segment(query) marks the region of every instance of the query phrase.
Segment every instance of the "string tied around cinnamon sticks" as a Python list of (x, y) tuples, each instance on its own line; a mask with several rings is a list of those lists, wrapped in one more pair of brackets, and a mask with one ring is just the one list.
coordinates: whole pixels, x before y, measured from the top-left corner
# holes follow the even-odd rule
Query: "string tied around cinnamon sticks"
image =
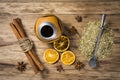
[(16, 18), (15, 20), (14, 18), (12, 23), (10, 23), (10, 27), (11, 27), (13, 31), (16, 36), (21, 47), (25, 53), (29, 61), (30, 62), (33, 69), (35, 73), (39, 73), (37, 72), (42, 71), (44, 70), (44, 68), (42, 64), (39, 60), (38, 56), (34, 53), (33, 48), (32, 50), (33, 45), (32, 41), (27, 37), (24, 31), (22, 23), (20, 18)]
[(23, 39), (19, 39), (18, 42), (23, 52), (26, 52), (32, 49), (33, 45), (33, 41), (31, 39), (27, 38), (21, 38)]

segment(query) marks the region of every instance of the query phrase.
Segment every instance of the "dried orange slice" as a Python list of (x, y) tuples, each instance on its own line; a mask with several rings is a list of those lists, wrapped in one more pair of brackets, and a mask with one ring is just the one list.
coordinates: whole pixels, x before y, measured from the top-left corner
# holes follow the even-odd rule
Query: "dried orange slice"
[(57, 51), (53, 49), (47, 49), (44, 53), (44, 58), (46, 61), (46, 62), (50, 63), (54, 63), (59, 59), (59, 55)]
[(75, 56), (73, 52), (71, 51), (66, 51), (62, 53), (61, 58), (61, 62), (66, 65), (70, 65), (74, 63), (75, 59)]
[(68, 49), (70, 45), (70, 41), (68, 37), (64, 36), (61, 36), (60, 39), (59, 39), (52, 44), (54, 44), (54, 48), (59, 52), (63, 52), (67, 50)]

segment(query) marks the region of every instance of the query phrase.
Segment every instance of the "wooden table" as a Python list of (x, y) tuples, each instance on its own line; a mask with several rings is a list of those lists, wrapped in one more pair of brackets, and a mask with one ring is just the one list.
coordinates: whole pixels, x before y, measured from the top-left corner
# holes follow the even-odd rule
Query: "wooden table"
[[(52, 2), (49, 2), (49, 0), (44, 1), (45, 0), (0, 0), (0, 80), (119, 80), (120, 78), (120, 26), (120, 1), (118, 0), (90, 0), (92, 1), (86, 0), (50, 0)], [(74, 65), (68, 66), (63, 65), (65, 71), (60, 73), (56, 70), (56, 64), (51, 65), (51, 64), (46, 63), (43, 58), (43, 53), (46, 49), (50, 48), (49, 44), (45, 43), (42, 42), (37, 39), (34, 33), (34, 26), (37, 19), (41, 16), (45, 14), (54, 14), (60, 18), (65, 25), (63, 25), (69, 28), (71, 28), (73, 25), (78, 31), (80, 35), (82, 31), (89, 21), (97, 21), (101, 20), (101, 14), (104, 14), (102, 13), (108, 14), (107, 19), (106, 21), (110, 23), (110, 26), (113, 30), (115, 38), (114, 39), (113, 51), (111, 56), (105, 59), (100, 61), (100, 67), (97, 69), (92, 69), (88, 66), (87, 59), (83, 56), (80, 53), (79, 48), (78, 50), (79, 44), (79, 37), (77, 34), (73, 36), (69, 36), (71, 43), (70, 50), (72, 50), (75, 54), (79, 60), (85, 64), (85, 69), (78, 71), (74, 69)], [(11, 66), (13, 65), (17, 65), (17, 62), (22, 61), (29, 63), (28, 60), (25, 55), (22, 51), (18, 44), (15, 43), (17, 40), (11, 29), (9, 25), (10, 22), (12, 22), (12, 19), (17, 17), (21, 18), (24, 25), (24, 28), (29, 37), (34, 41), (36, 48), (36, 52), (38, 55), (41, 61), (44, 65), (48, 71), (41, 73), (39, 73), (35, 75), (30, 64), (27, 65), (27, 67), (26, 71), (22, 73), (17, 70), (15, 66)], [(76, 15), (77, 17), (78, 15), (82, 17), (82, 22), (78, 23), (75, 19)]]

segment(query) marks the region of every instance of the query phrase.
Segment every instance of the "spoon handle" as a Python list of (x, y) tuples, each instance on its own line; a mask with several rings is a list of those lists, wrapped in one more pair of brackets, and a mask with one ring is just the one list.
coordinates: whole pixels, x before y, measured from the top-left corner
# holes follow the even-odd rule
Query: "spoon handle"
[(101, 36), (103, 31), (104, 24), (106, 15), (104, 14), (103, 13), (102, 17), (100, 29), (100, 31), (98, 35), (96, 45), (95, 44), (94, 56), (96, 56), (96, 55), (100, 41)]

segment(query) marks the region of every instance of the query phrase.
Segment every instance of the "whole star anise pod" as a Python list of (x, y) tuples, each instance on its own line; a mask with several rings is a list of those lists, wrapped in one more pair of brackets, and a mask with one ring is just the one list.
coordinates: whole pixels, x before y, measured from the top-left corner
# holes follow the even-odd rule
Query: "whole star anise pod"
[(78, 22), (82, 22), (82, 17), (80, 16), (76, 16), (75, 18), (77, 21)]
[(76, 28), (73, 26), (69, 29), (68, 33), (71, 35), (76, 35), (74, 34), (78, 33)]
[(83, 68), (84, 68), (85, 65), (79, 61), (76, 61), (75, 64), (75, 69), (80, 70)]
[(18, 62), (17, 69), (22, 72), (26, 70), (26, 67), (27, 63), (25, 63), (22, 61), (23, 62)]
[(69, 34), (72, 35), (78, 34), (79, 38), (81, 36), (75, 27), (76, 26), (72, 26), (68, 31)]
[(62, 72), (60, 71), (64, 71), (64, 70), (61, 64), (56, 66), (57, 70), (57, 71)]

